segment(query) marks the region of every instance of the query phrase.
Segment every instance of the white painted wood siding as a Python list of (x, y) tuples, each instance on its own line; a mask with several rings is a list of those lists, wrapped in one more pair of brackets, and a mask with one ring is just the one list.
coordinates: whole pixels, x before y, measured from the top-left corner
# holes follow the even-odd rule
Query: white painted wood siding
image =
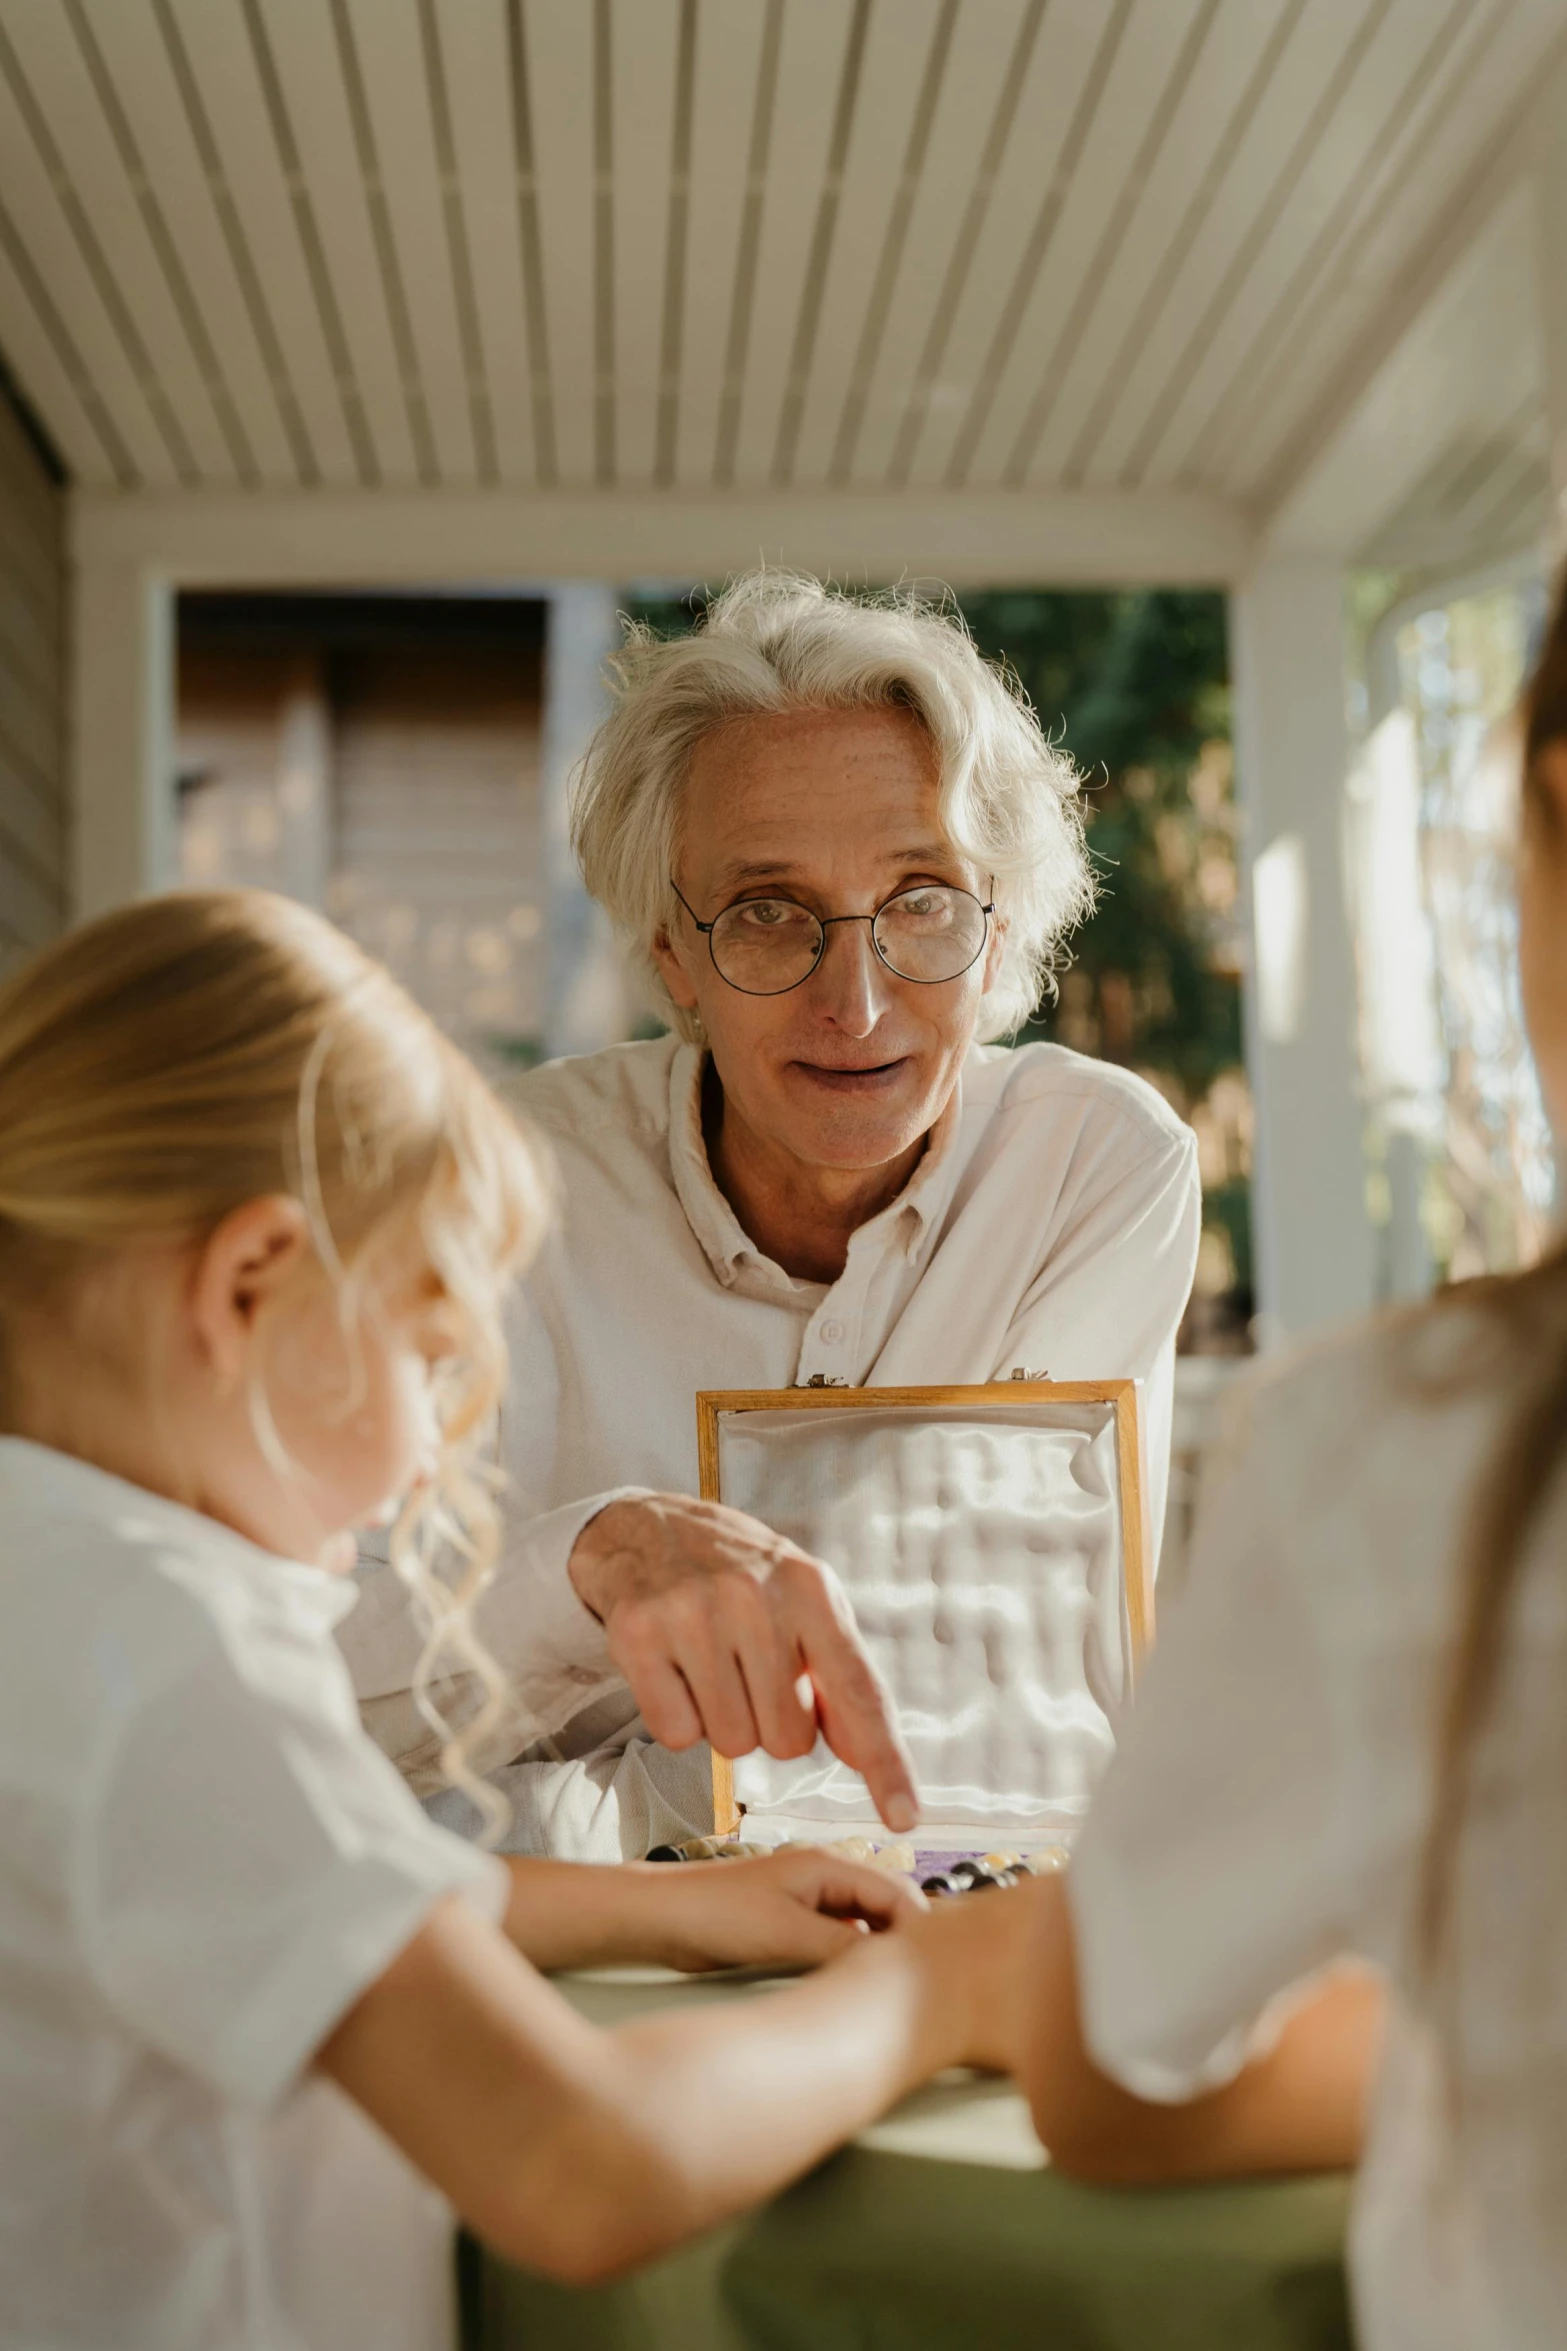
[(62, 499), (9, 404), (0, 393), (0, 971), (55, 936), (64, 916), (65, 838), (62, 711), (64, 688)]

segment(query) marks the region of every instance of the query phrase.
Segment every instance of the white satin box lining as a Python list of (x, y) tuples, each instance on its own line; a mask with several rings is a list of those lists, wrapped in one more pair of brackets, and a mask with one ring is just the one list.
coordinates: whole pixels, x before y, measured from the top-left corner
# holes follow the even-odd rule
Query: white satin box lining
[[(1025, 1404), (946, 1408), (928, 1417), (906, 1409), (756, 1410), (722, 1416), (719, 1439), (722, 1496), (830, 1563), (844, 1582), (872, 1656), (894, 1696), (922, 1795), (921, 1845), (928, 1849), (1068, 1842), (1110, 1757), (1131, 1681), (1115, 1418), (1106, 1406)], [(758, 1754), (736, 1761), (733, 1775), (748, 1838), (884, 1836), (861, 1780), (819, 1743), (810, 1756), (789, 1763)]]

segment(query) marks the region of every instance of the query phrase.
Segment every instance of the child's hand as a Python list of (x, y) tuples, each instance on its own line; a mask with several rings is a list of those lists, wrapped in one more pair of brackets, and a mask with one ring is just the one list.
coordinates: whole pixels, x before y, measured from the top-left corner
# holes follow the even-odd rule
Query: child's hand
[(1058, 1881), (1047, 1878), (997, 1893), (972, 1894), (936, 1902), (914, 1927), (910, 1941), (930, 1970), (928, 1996), (941, 2012), (952, 2061), (999, 2073), (1016, 2073), (1023, 2059), (1026, 2026), (1030, 2015), (1030, 1951), (1040, 1907), (1058, 1895)]
[(929, 1906), (910, 1880), (815, 1849), (797, 1849), (762, 1858), (648, 1866), (643, 1882), (650, 1933), (666, 1963), (693, 1973), (731, 1965), (760, 1965), (794, 1969), (816, 1966), (851, 1948), (866, 1933), (918, 1920)]

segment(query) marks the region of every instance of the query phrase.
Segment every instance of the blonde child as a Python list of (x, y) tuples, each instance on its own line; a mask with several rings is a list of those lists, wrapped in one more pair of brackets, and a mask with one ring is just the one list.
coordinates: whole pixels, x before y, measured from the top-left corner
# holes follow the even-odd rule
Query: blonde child
[[(501, 1384), (500, 1293), (545, 1219), (530, 1152), (465, 1061), (351, 943), (303, 909), (253, 893), (159, 899), (104, 918), (41, 956), (0, 994), (0, 2338), (58, 2351), (437, 2351), (447, 2333), (450, 2208), (508, 2256), (567, 2280), (602, 2278), (783, 2185), (922, 2076), (952, 2061), (1005, 2062), (1017, 1909), (1009, 1900), (929, 1916), (885, 1878), (815, 1853), (688, 1870), (503, 1863), (435, 1828), (360, 1729), (331, 1628), (351, 1602), (352, 1529), (397, 1514), (394, 1548), (437, 1650), (484, 1681), (462, 1606), (494, 1542), (482, 1452)], [(535, 1970), (640, 1956), (698, 1969), (735, 1961), (837, 1962), (806, 1983), (716, 2014), (593, 2032)]]
[[(1567, 2344), (1567, 1335), (1567, 1248), (1541, 1264), (1325, 1344), (1251, 1388), (1245, 1425), (1217, 1478), (1191, 1579), (1074, 1859), (1071, 1889), (1042, 1889), (1029, 2077), (1038, 2127), (1059, 2164), (1098, 2180), (1161, 2180), (1352, 2162), (1370, 2114), (1350, 2248), (1358, 2337), (1368, 2351), (1556, 2351)], [(1567, 596), (1562, 599), (1528, 698), (1519, 895), (1522, 990), (1537, 1064), (1558, 1138), (1567, 1130)], [(1343, 1971), (1344, 1957), (1371, 1963), (1386, 1986)]]

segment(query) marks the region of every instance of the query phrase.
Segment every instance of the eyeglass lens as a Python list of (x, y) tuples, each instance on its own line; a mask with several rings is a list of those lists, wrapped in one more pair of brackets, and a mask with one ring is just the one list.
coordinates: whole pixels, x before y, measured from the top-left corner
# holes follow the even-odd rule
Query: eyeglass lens
[[(986, 911), (970, 893), (954, 887), (928, 886), (905, 892), (884, 904), (873, 919), (872, 934), (882, 961), (898, 976), (929, 985), (958, 977), (972, 965), (985, 944)], [(782, 993), (806, 980), (820, 959), (826, 937), (822, 924), (810, 910), (787, 899), (762, 899), (739, 902), (718, 917), (709, 936), (713, 960), (722, 977), (739, 990), (760, 995)]]

